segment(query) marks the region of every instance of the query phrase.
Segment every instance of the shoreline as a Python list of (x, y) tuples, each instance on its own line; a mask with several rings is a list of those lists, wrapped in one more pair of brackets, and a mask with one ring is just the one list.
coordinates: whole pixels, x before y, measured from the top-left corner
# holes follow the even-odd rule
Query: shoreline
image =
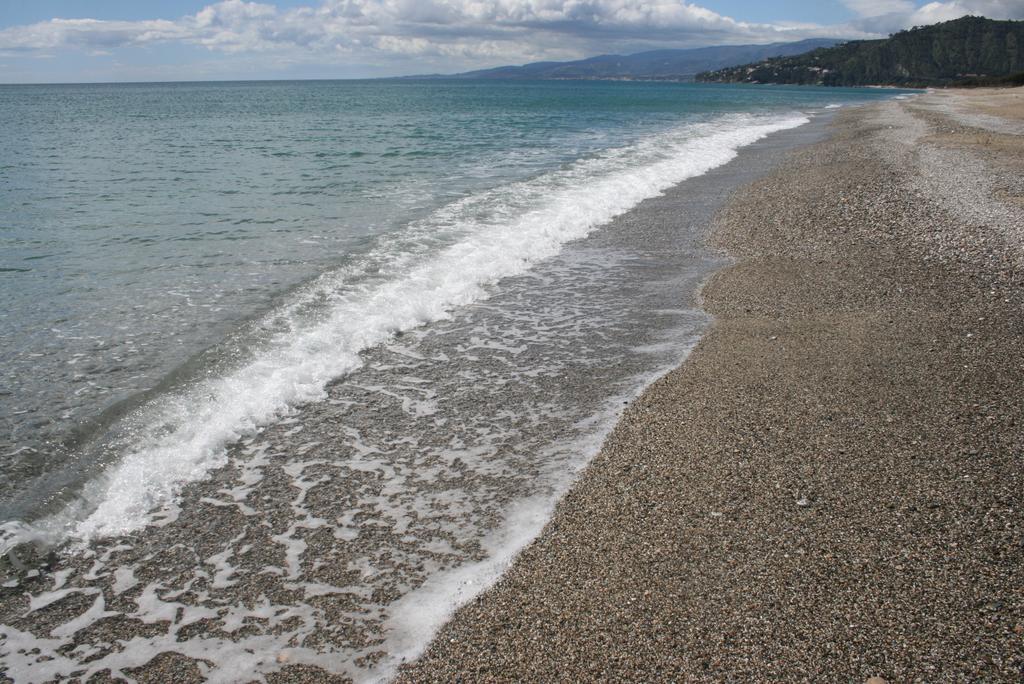
[[(633, 243), (635, 232), (643, 232), (651, 244), (646, 250), (653, 259), (675, 264), (681, 255), (687, 255), (682, 261), (703, 264), (695, 269), (702, 274), (696, 281), (689, 275), (682, 278), (697, 284), (684, 289), (684, 299), (677, 304), (704, 312), (700, 299), (704, 286), (733, 261), (723, 250), (705, 245), (705, 225), (725, 205), (730, 192), (722, 192), (723, 184), (736, 193), (749, 183), (770, 173), (789, 153), (823, 138), (836, 112), (829, 109), (816, 114), (804, 125), (771, 133), (763, 139), (739, 149), (734, 160), (676, 184), (658, 196), (648, 198), (580, 242), (589, 248), (624, 249)], [(402, 619), (397, 620), (398, 661), (374, 670), (368, 679), (359, 678), (354, 681), (392, 681), (407, 663), (415, 662), (457, 611), (501, 582), (505, 573), (524, 549), (529, 547), (551, 522), (552, 513), (601, 451), (601, 445), (609, 438), (624, 415), (615, 404), (631, 405), (677, 365), (684, 363), (711, 326), (706, 322), (702, 332), (666, 343), (678, 348), (677, 362), (643, 374), (642, 381), (608, 403), (607, 409), (588, 419), (602, 426), (578, 445), (587, 449), (575, 472), (546, 505), (541, 515), (511, 516), (496, 536), (502, 543), (490, 545), (498, 550), (482, 562), (456, 568), (449, 574), (431, 578), (423, 587), (395, 602)], [(445, 596), (443, 618), (438, 619), (437, 606), (428, 606), (425, 619), (415, 613), (430, 603), (420, 592)], [(303, 682), (335, 681), (334, 675), (319, 671), (302, 673)], [(433, 636), (425, 643), (409, 637), (433, 623), (428, 630)], [(654, 256), (659, 249), (665, 251), (660, 258)]]
[(970, 118), (958, 113), (986, 93), (933, 95), (840, 112), (827, 139), (800, 149), (771, 174), (738, 191), (716, 220), (711, 241), (738, 260), (716, 273), (700, 293), (715, 322), (685, 363), (652, 385), (634, 402), (542, 532), (497, 584), (455, 614), (420, 660), (402, 669), (401, 681), (726, 678), (843, 679), (983, 678), (1001, 680), (1019, 677), (1024, 665), (1024, 545), (1020, 544), (1024, 483), (1022, 458), (1024, 319), (1021, 315), (1020, 227), (1024, 224), (1014, 123), (995, 131), (997, 145), (978, 136), (1011, 106)]
[[(698, 284), (725, 261), (702, 246), (704, 227), (724, 200), (724, 188), (739, 187), (768, 171), (785, 151), (820, 135), (827, 113), (814, 124), (788, 129), (740, 149), (734, 159), (641, 203), (538, 268), (508, 281), (485, 302), (465, 308), (458, 316), (364, 353), (365, 366), (358, 376), (329, 386), (327, 397), (232, 447), (229, 464), (187, 487), (159, 525), (132, 534), (100, 539), (73, 555), (31, 556), (42, 572), (21, 572), (0, 599), (0, 633), (14, 678), (82, 672), (160, 680), (224, 676), (225, 666), (262, 673), (272, 682), (389, 678), (403, 653), (417, 656), (442, 618), (507, 564), (508, 555), (539, 532), (563, 487), (595, 453), (621, 411), (648, 383), (676, 366), (709, 318), (692, 305)], [(395, 425), (428, 438), (395, 445)], [(598, 412), (570, 413), (579, 401), (597, 401)], [(447, 421), (456, 429), (454, 444), (437, 427)], [(400, 487), (414, 472), (422, 487)], [(495, 546), (510, 541), (517, 547), (495, 554)]]

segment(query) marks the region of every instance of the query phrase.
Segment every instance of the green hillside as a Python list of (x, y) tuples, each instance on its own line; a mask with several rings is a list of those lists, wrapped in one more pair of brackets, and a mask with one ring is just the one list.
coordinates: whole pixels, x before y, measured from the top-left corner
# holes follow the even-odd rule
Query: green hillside
[(820, 49), (798, 56), (771, 58), (759, 62), (698, 74), (696, 80), (706, 82), (729, 82), (807, 84), (836, 86), (892, 85), (909, 87), (942, 86), (970, 79), (996, 79), (1024, 71), (1024, 21), (995, 21), (980, 17), (965, 17), (952, 21), (903, 31), (881, 40), (853, 41), (829, 48)]

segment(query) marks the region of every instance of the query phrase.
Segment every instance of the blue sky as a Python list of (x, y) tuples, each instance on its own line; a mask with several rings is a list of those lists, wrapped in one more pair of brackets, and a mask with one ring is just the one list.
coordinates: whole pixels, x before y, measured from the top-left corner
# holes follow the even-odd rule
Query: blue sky
[(346, 78), (457, 71), (547, 59), (572, 59), (608, 52), (628, 53), (652, 48), (778, 42), (814, 37), (858, 38), (882, 36), (902, 28), (976, 14), (997, 18), (1024, 19), (1024, 0), (822, 0), (818, 2), (734, 0), (447, 0), (161, 0), (0, 0), (0, 82), (66, 82), (283, 78)]

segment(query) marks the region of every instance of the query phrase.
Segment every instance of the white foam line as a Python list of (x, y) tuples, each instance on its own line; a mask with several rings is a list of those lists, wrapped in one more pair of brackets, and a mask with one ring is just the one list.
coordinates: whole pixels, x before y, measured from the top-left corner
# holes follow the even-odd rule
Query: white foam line
[[(449, 228), (456, 241), (438, 251), (399, 255), (388, 278), (367, 280), (330, 292), (330, 311), (311, 324), (293, 320), (250, 362), (224, 376), (207, 379), (178, 394), (165, 397), (141, 411), (130, 447), (116, 465), (85, 488), (82, 499), (61, 514), (31, 527), (15, 522), (0, 527), (0, 552), (30, 538), (58, 541), (69, 536), (82, 540), (134, 531), (154, 520), (153, 511), (163, 506), (162, 524), (174, 516), (174, 500), (184, 483), (196, 481), (226, 462), (226, 446), (303, 403), (325, 397), (326, 383), (359, 367), (358, 352), (388, 340), (395, 333), (448, 317), (453, 309), (487, 297), (486, 285), (523, 272), (536, 263), (557, 254), (565, 243), (582, 237), (643, 201), (686, 179), (703, 174), (734, 159), (739, 149), (777, 131), (793, 128), (809, 121), (801, 114), (765, 116), (731, 115), (714, 122), (690, 125), (551, 174), (507, 188), (508, 205), (524, 207), (515, 214), (502, 209), (494, 221), (464, 220)], [(459, 213), (450, 209), (438, 213), (446, 220)], [(446, 227), (434, 224), (435, 233)]]
[(462, 565), (452, 570), (431, 576), (423, 585), (388, 606), (390, 633), (386, 641), (387, 655), (373, 668), (363, 672), (350, 672), (356, 681), (364, 684), (389, 682), (401, 665), (416, 660), (424, 651), (436, 633), (448, 620), (457, 608), (467, 603), (496, 582), (522, 550), (540, 534), (552, 514), (556, 503), (564, 492), (564, 488), (551, 497), (537, 497), (517, 502), (514, 510), (507, 511), (501, 530), (490, 539), (486, 549), (488, 553), (484, 560)]
[(550, 493), (521, 500), (505, 511), (501, 526), (484, 542), (488, 557), (432, 576), (422, 585), (388, 606), (388, 634), (385, 647), (388, 654), (370, 670), (349, 672), (359, 684), (383, 684), (392, 680), (401, 666), (416, 660), (423, 654), (438, 632), (459, 608), (467, 604), (498, 581), (521, 552), (540, 535), (553, 515), (555, 507), (576, 480), (578, 475), (600, 451), (607, 437), (618, 422), (623, 400), (635, 400), (656, 380), (686, 360), (700, 339), (700, 333), (674, 342), (673, 346), (680, 354), (662, 367), (634, 377), (626, 392), (607, 399), (602, 410), (586, 421), (590, 431), (569, 448), (580, 456), (573, 471), (565, 474)]

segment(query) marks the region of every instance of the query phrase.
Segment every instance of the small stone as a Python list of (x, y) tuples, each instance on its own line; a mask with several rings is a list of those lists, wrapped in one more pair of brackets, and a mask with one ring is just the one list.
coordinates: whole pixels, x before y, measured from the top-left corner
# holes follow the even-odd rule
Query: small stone
[(876, 676), (872, 676), (866, 680), (866, 684), (888, 684), (887, 680), (883, 678)]
[(276, 659), (278, 663), (283, 664), (288, 662), (290, 658), (289, 654), (286, 652), (282, 652), (278, 654)]
[(796, 504), (801, 507), (806, 507), (810, 506), (810, 502), (806, 497), (802, 497), (798, 500), (797, 500)]

